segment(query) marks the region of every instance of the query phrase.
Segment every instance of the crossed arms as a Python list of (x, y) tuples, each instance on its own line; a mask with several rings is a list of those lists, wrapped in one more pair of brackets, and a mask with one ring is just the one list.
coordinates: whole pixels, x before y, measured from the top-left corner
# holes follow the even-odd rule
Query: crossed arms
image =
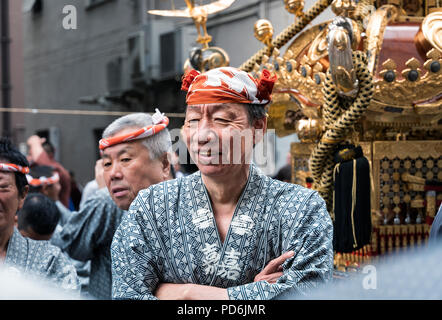
[[(158, 286), (154, 294), (159, 300), (229, 300), (227, 289), (203, 285), (191, 284), (180, 284), (160, 283)], [(282, 264), (288, 259), (294, 256), (294, 251), (289, 251), (270, 261), (264, 269), (254, 278), (254, 282), (262, 281), (266, 281), (269, 283), (275, 283), (283, 274), (282, 270), (283, 270)]]

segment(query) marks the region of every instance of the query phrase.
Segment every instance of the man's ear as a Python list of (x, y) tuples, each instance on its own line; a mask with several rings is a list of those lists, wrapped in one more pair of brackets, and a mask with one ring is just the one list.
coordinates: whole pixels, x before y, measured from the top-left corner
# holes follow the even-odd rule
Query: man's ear
[[(264, 118), (254, 120), (253, 124), (254, 136), (254, 142), (253, 140), (254, 145), (258, 144), (263, 138), (263, 137), (267, 130), (267, 117), (262, 117)], [(259, 131), (259, 135), (258, 133)]]
[(171, 163), (169, 159), (170, 155), (167, 153), (166, 153), (162, 156), (161, 160), (161, 164), (163, 175), (163, 177), (164, 181), (169, 179), (170, 173), (170, 165)]
[(21, 209), (23, 207), (24, 203), (25, 200), (29, 191), (29, 186), (27, 186), (29, 185), (25, 186), (23, 193), (20, 195), (19, 196), (19, 200), (18, 207), (17, 211)]

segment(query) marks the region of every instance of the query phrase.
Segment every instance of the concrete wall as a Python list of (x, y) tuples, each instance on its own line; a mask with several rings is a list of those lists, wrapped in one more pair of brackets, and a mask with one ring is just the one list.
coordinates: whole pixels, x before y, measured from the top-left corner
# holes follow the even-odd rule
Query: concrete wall
[[(23, 46), (22, 15), (22, 0), (17, 0), (13, 1), (9, 0), (9, 14), (10, 44), (9, 51), (10, 49), (10, 67), (11, 97), (11, 103), (10, 107), (23, 107), (24, 103), (23, 86)], [(11, 133), (11, 138), (15, 144), (23, 140), (23, 128), (24, 130), (23, 114), (17, 113), (10, 113)], [(0, 79), (2, 70), (0, 65)], [(2, 126), (2, 122), (0, 122), (0, 127)], [(3, 131), (1, 127), (0, 132)]]
[[(106, 110), (133, 111), (114, 107), (110, 105), (105, 107), (97, 104), (84, 105), (79, 103), (79, 98), (106, 94), (106, 64), (110, 59), (126, 53), (126, 38), (135, 28), (139, 20), (137, 11), (132, 1), (113, 0), (91, 9), (86, 9), (85, 0), (45, 0), (42, 12), (38, 14), (26, 13), (24, 17), (25, 69), (25, 102), (27, 107), (46, 109), (83, 109), (101, 111)], [(97, 152), (97, 146), (93, 130), (103, 128), (116, 118), (111, 116), (57, 115), (33, 115), (25, 115), (26, 136), (33, 134), (38, 130), (54, 127), (58, 128), (60, 133), (60, 143), (57, 150), (60, 161), (67, 169), (74, 171), (80, 183), (84, 183), (93, 178), (93, 173)], [(65, 30), (62, 26), (64, 15), (62, 10), (65, 5), (73, 5), (77, 8), (78, 28), (74, 30)]]

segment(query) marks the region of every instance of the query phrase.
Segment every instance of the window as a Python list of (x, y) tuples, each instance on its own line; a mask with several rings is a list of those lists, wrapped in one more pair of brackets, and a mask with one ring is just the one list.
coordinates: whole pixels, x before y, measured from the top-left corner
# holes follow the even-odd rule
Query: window
[(92, 9), (100, 5), (104, 4), (108, 2), (112, 1), (114, 0), (85, 0), (86, 11), (87, 10)]
[(167, 74), (175, 72), (175, 64), (176, 60), (175, 53), (175, 32), (171, 32), (160, 35), (160, 39), (161, 61), (161, 66), (160, 68), (161, 74)]
[(36, 14), (41, 13), (41, 12), (43, 8), (43, 1), (41, 0), (24, 0), (22, 5), (23, 7), (22, 11), (25, 13), (31, 12), (34, 14)]

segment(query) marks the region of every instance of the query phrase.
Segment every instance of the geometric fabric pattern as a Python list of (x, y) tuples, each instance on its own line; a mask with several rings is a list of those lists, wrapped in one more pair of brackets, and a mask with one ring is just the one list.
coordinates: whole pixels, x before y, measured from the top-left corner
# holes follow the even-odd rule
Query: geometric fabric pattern
[(91, 260), (91, 266), (88, 293), (95, 298), (103, 300), (111, 299), (112, 278), (111, 273), (111, 263), (110, 248), (115, 231), (120, 223), (125, 211), (119, 208), (112, 199), (107, 188), (101, 188), (91, 195), (78, 212), (72, 212), (68, 222), (64, 225), (63, 229), (57, 237), (52, 239), (52, 243), (59, 247), (73, 259), (81, 261), (86, 261)]
[(23, 237), (15, 227), (13, 234), (9, 241), (5, 260), (4, 264), (8, 272), (16, 273), (20, 275), (35, 277), (39, 279), (44, 280), (58, 289), (70, 294), (78, 295), (80, 291), (80, 285), (75, 268), (58, 247), (52, 245), (47, 241), (38, 241)]
[[(199, 171), (186, 177), (161, 183), (139, 192), (116, 232), (111, 246), (113, 287), (113, 299), (157, 299), (153, 294), (159, 283), (190, 283), (227, 288), (229, 299), (254, 300), (271, 299), (285, 290), (294, 289), (301, 293), (331, 279), (333, 267), (332, 234), (332, 223), (324, 201), (317, 192), (297, 185), (281, 182), (266, 176), (255, 166), (251, 165), (247, 183), (236, 206), (230, 226), (224, 242), (220, 240), (209, 197)], [(264, 281), (253, 282), (254, 278), (270, 261), (291, 250), (296, 254), (283, 264), (283, 274), (274, 285)]]

